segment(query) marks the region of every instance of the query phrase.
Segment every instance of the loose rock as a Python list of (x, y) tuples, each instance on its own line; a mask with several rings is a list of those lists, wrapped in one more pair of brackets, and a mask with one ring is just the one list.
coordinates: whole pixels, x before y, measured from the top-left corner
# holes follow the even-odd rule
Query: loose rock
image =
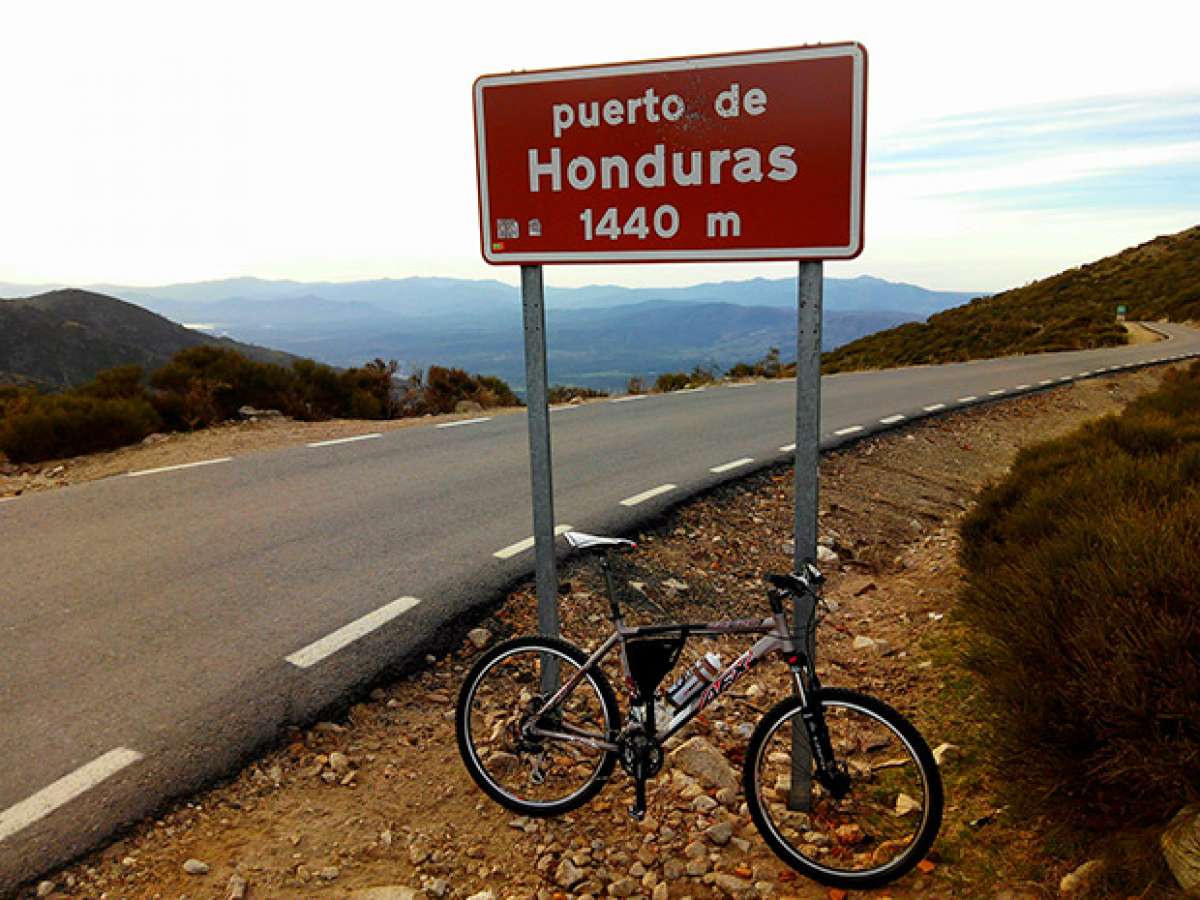
[(737, 789), (737, 778), (732, 767), (723, 754), (703, 737), (698, 736), (690, 739), (670, 754), (673, 764), (696, 778), (707, 787)]
[(208, 873), (210, 868), (208, 864), (198, 859), (191, 858), (185, 861), (183, 868), (186, 873), (192, 875), (203, 875)]

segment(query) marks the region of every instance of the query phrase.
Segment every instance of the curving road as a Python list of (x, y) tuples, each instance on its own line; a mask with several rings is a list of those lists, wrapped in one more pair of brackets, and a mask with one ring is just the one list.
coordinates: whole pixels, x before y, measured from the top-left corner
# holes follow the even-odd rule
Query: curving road
[[(97, 844), (116, 829), (236, 766), (292, 723), (302, 723), (389, 667), (404, 664), (429, 648), (454, 620), (532, 570), (531, 525), (525, 417), (509, 416), (401, 430), (373, 438), (267, 452), (205, 465), (141, 473), (0, 502), (0, 871), (0, 894)], [(786, 459), (794, 428), (794, 384), (776, 382), (591, 404), (552, 412), (557, 521), (596, 531), (625, 531), (702, 488)], [(822, 387), (822, 445), (827, 448), (909, 420), (1127, 368), (1200, 355), (1200, 332), (1181, 326), (1159, 326), (1171, 340), (1145, 345), (826, 377)]]

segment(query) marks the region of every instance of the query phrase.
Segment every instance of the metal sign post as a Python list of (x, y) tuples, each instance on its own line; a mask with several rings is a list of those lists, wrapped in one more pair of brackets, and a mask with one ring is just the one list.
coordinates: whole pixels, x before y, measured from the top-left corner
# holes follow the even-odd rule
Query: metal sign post
[[(823, 265), (819, 260), (799, 263), (796, 375), (796, 422), (794, 464), (794, 570), (798, 572), (806, 561), (815, 561), (817, 540), (820, 414), (821, 392), (820, 388), (821, 320), (823, 293)], [(791, 810), (808, 810), (811, 797), (811, 756), (803, 724), (798, 717), (793, 719), (791, 775), (788, 805)], [(805, 597), (793, 603), (793, 627), (795, 636), (806, 638), (805, 653), (812, 653), (814, 648), (807, 631), (807, 624), (812, 613), (813, 598)]]
[[(548, 392), (545, 327), (543, 271), (541, 265), (521, 266), (522, 300), (528, 424), (538, 620), (540, 634), (554, 636), (560, 634), (557, 604), (557, 580), (554, 541), (554, 518), (552, 462), (548, 404)], [(551, 691), (557, 687), (557, 660), (547, 659), (542, 666), (542, 691)]]

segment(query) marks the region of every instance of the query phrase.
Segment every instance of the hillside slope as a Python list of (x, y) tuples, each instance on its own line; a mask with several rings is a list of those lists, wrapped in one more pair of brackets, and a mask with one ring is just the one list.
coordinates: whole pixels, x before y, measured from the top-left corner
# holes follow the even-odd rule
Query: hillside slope
[(924, 323), (910, 323), (854, 341), (824, 356), (823, 370), (829, 372), (960, 361), (1008, 355), (1091, 348), (1125, 343), (1125, 332), (1115, 318), (1117, 305), (1125, 305), (1128, 319), (1182, 321), (1200, 319), (1200, 225), (1173, 235), (1163, 236), (1105, 259), (1011, 290), (933, 315)]
[(99, 371), (119, 365), (136, 364), (149, 371), (162, 365), (176, 352), (202, 343), (228, 347), (256, 360), (286, 364), (292, 357), (285, 353), (214, 338), (183, 327), (132, 304), (114, 298), (82, 290), (66, 289), (22, 299), (0, 300), (0, 382), (30, 383), (54, 389), (76, 386), (93, 378)]

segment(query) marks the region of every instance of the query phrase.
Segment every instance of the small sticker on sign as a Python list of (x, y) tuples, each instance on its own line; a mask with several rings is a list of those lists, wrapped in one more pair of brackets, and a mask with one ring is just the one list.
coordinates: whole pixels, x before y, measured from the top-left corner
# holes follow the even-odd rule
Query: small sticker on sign
[(508, 218), (501, 218), (497, 220), (497, 237), (502, 240), (519, 239), (519, 224), (517, 220)]
[(539, 218), (533, 218), (528, 221), (528, 233), (529, 237), (540, 237), (542, 234), (542, 225)]

